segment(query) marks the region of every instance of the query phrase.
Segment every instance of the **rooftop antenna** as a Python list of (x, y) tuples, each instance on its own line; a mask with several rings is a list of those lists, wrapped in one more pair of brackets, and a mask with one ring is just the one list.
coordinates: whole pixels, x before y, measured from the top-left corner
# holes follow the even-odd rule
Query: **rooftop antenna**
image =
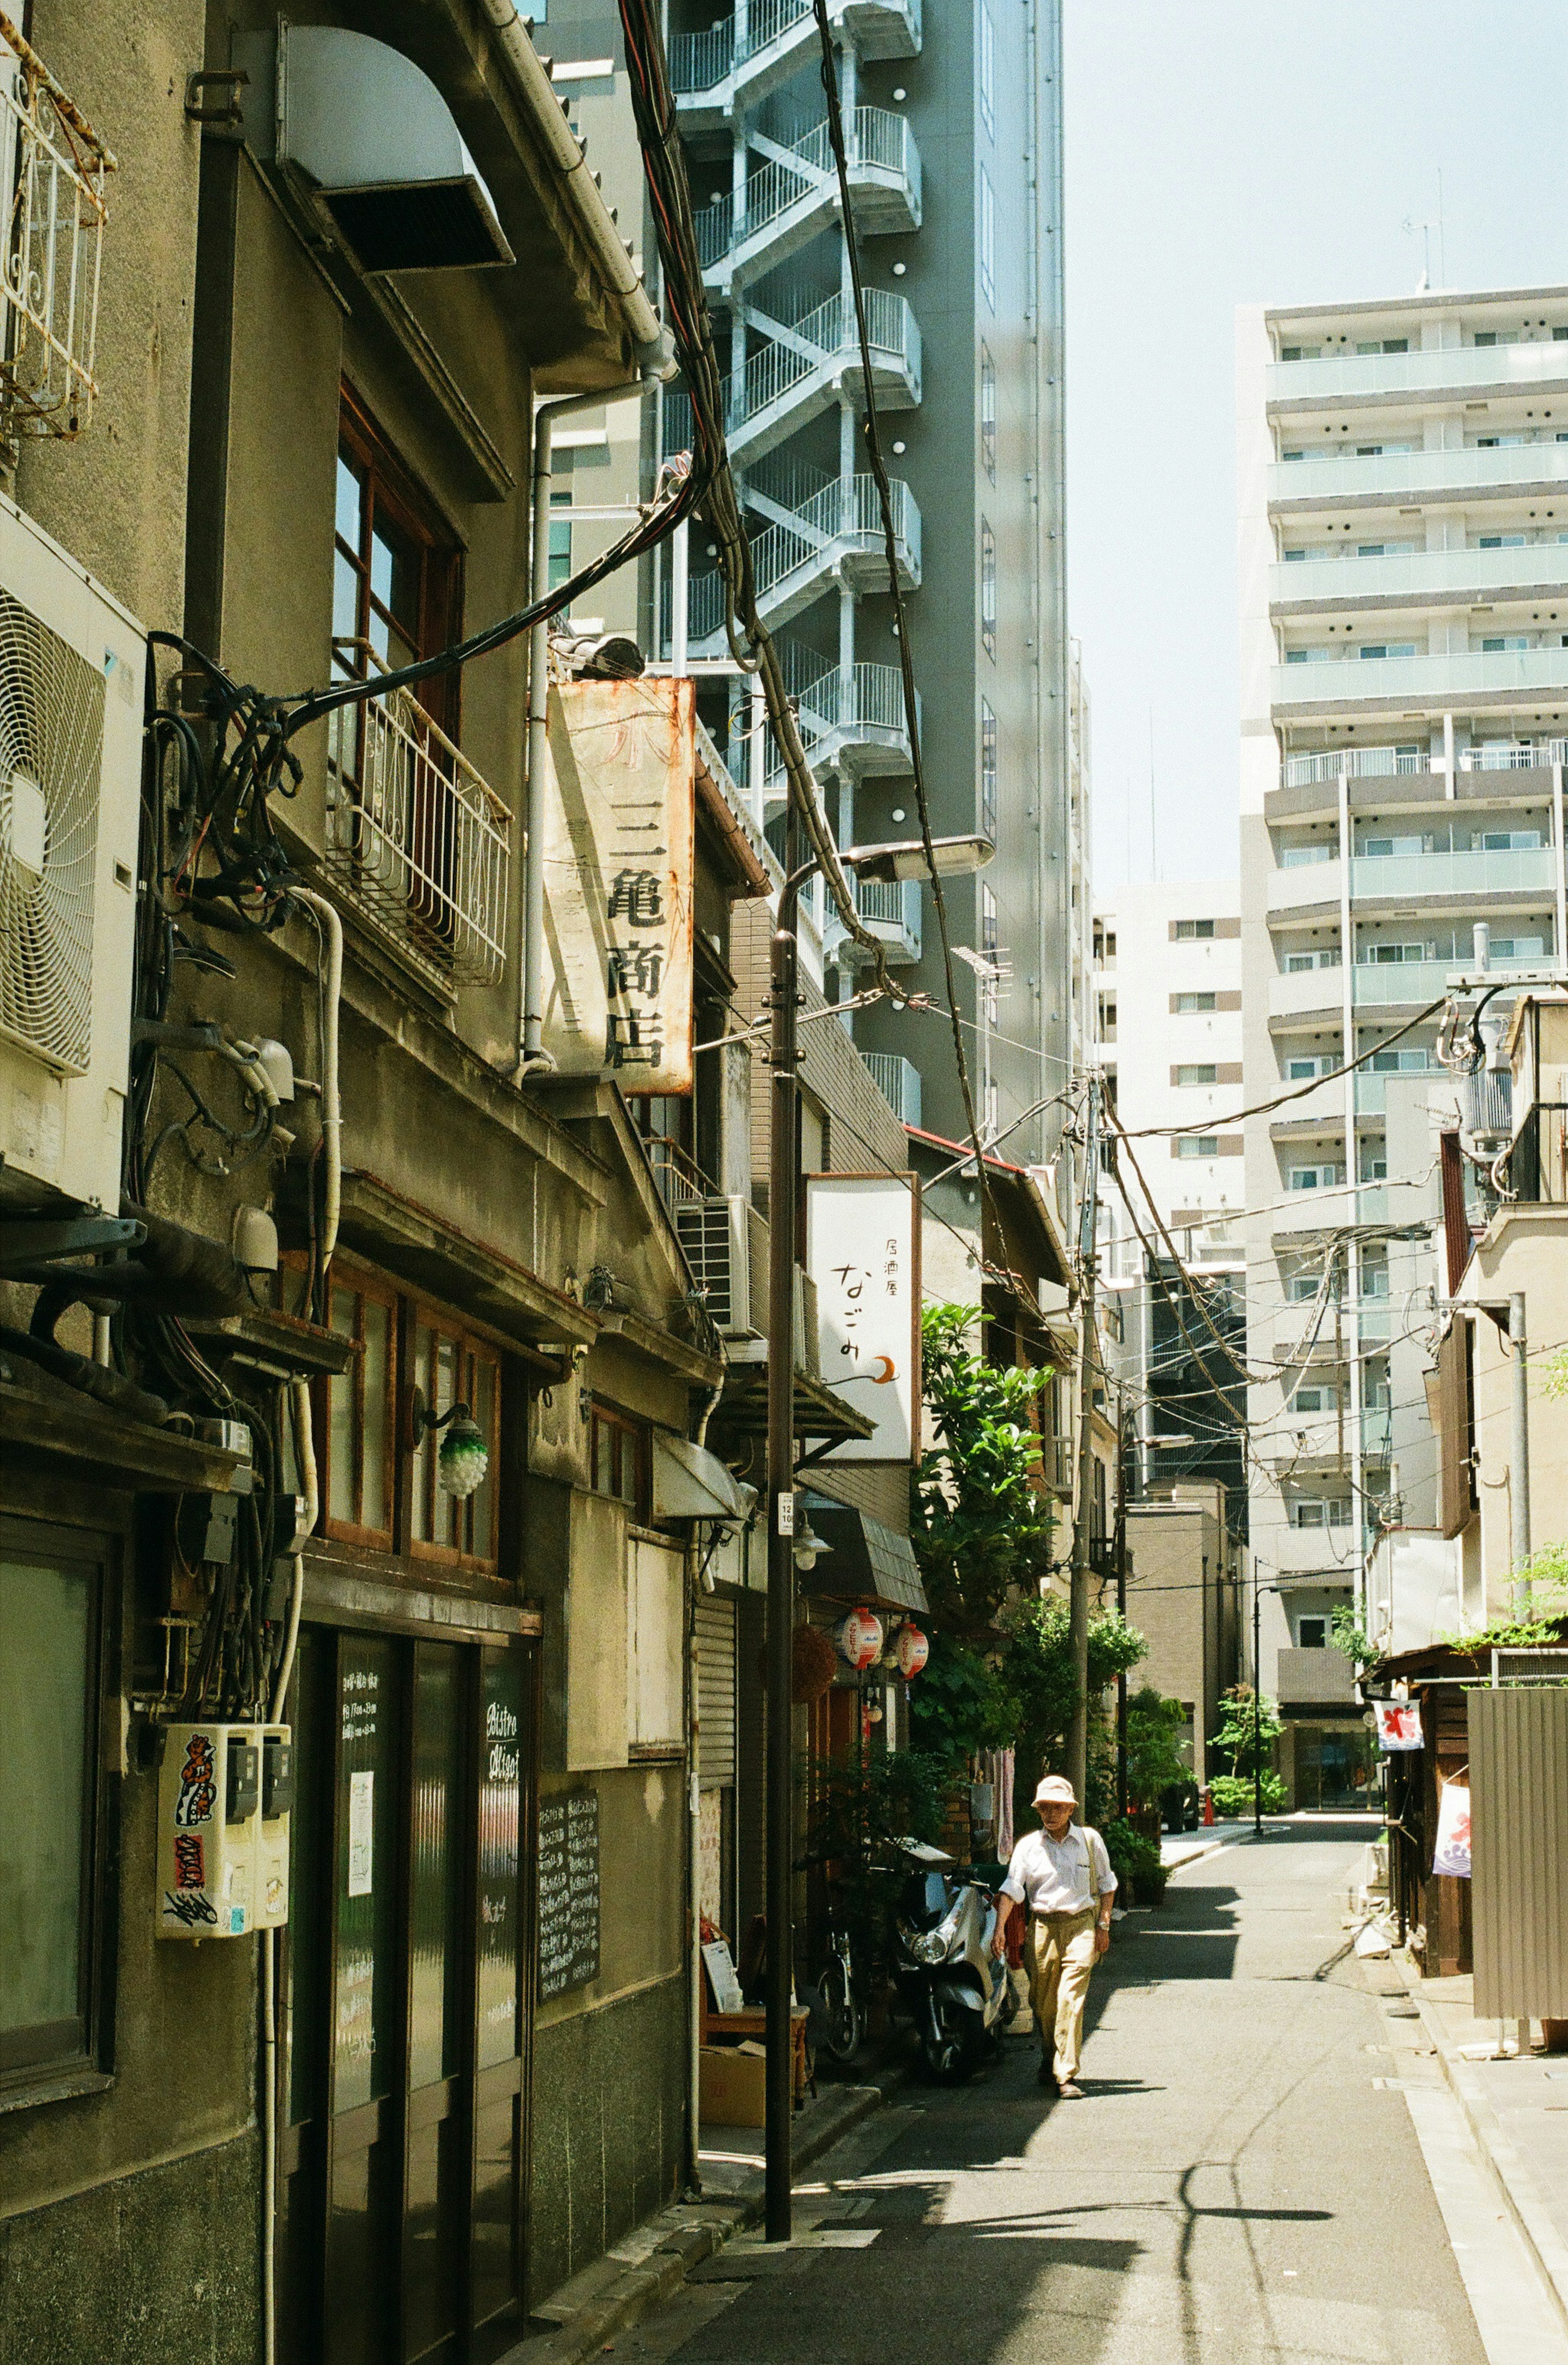
[(1439, 241), (1439, 286), (1447, 286), (1442, 174), (1440, 169), (1437, 173), (1438, 206), (1435, 219), (1419, 220), (1408, 216), (1404, 219), (1403, 229), (1407, 235), (1419, 230), (1423, 236), (1424, 262), (1422, 274), (1416, 293), (1426, 293), (1432, 287), (1430, 241), (1431, 230), (1437, 229)]

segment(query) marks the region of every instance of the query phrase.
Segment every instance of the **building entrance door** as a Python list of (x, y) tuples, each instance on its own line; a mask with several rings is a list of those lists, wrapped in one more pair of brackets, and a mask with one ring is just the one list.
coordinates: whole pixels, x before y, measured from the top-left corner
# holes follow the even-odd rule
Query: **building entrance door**
[(299, 1795), (286, 1977), (280, 2156), (280, 2353), (317, 2365), (481, 2365), (519, 2336), (522, 2289), (520, 2234), (530, 2023), (524, 1858), (532, 1838), (532, 1645), (485, 1650), (397, 1636), (306, 1630), (294, 1705)]

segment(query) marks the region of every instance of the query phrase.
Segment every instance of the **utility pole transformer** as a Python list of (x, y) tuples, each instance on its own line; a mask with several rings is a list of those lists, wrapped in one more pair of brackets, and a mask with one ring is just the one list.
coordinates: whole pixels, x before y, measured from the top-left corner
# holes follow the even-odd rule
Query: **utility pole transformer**
[(1080, 1293), (1080, 1420), (1078, 1442), (1077, 1509), (1070, 1582), (1069, 1642), (1077, 1691), (1068, 1732), (1068, 1772), (1081, 1810), (1085, 1811), (1089, 1706), (1088, 1687), (1088, 1633), (1093, 1489), (1092, 1418), (1096, 1352), (1095, 1311), (1097, 1195), (1101, 1078), (1090, 1076), (1085, 1117), (1083, 1190), (1081, 1196), (1078, 1253)]

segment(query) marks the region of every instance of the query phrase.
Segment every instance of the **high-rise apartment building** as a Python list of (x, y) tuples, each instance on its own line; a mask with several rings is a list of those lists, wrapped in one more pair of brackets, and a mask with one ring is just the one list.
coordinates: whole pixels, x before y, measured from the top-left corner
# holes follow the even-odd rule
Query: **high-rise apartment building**
[[(1062, 474), (1059, 0), (967, 0), (924, 14), (919, 0), (830, 0), (878, 405), (923, 709), (919, 720), (935, 835), (987, 834), (998, 850), (986, 870), (945, 890), (954, 936), (1005, 974), (958, 973), (979, 1114), (1025, 1164), (1050, 1154), (1053, 1113), (1025, 1115), (1063, 1080), (1070, 1055), (1072, 925)], [(880, 513), (862, 433), (866, 392), (811, 0), (745, 0), (715, 22), (698, 0), (675, 0), (667, 44), (716, 332), (729, 380), (728, 441), (753, 547), (759, 606), (779, 645), (808, 749), (841, 845), (917, 835), (911, 755)], [(705, 719), (768, 820), (781, 813), (783, 776), (751, 682), (735, 669), (725, 637), (721, 577), (695, 529), (683, 632), (666, 568), (658, 593), (665, 652), (683, 646)], [(872, 1006), (851, 1022), (897, 1110), (945, 1136), (963, 1136), (966, 1120), (941, 1020)], [(860, 910), (906, 982), (945, 1006), (946, 989), (928, 891), (917, 881), (859, 885)], [(846, 1002), (863, 981), (841, 931), (824, 922), (828, 990)], [(683, 448), (688, 420), (678, 393), (664, 402), (664, 449)]]
[[(1244, 1064), (1249, 1105), (1309, 1088), (1246, 1125), (1249, 1315), (1256, 1350), (1283, 1367), (1253, 1391), (1251, 1541), (1264, 1590), (1262, 1676), (1287, 1718), (1284, 1765), (1302, 1804), (1355, 1795), (1366, 1746), (1345, 1663), (1324, 1652), (1332, 1609), (1355, 1598), (1366, 1546), (1386, 1526), (1434, 1524), (1436, 1468), (1423, 1380), (1434, 1319), (1437, 1137), (1454, 1095), (1434, 1056), (1440, 1003), (1450, 974), (1473, 962), (1474, 924), (1489, 922), (1491, 968), (1502, 979), (1560, 955), (1564, 941), (1563, 762), (1568, 724), (1568, 287), (1459, 296), (1435, 291), (1383, 302), (1238, 314), (1238, 359)], [(1346, 1059), (1372, 1052), (1354, 1076), (1338, 1075)]]
[[(1120, 1162), (1131, 1211), (1113, 1194), (1108, 1200), (1104, 1268), (1123, 1307), (1123, 1375), (1134, 1407), (1138, 1490), (1217, 1479), (1226, 1487), (1232, 1534), (1244, 1532), (1245, 1475), (1237, 1429), (1246, 1390), (1239, 1362), (1246, 1342), (1242, 1279), (1243, 1140), (1234, 1115), (1242, 1104), (1241, 926), (1237, 880), (1130, 885), (1096, 903), (1092, 935), (1097, 1060), (1119, 1122), (1136, 1138)], [(1174, 1253), (1152, 1220), (1149, 1201), (1168, 1233)]]

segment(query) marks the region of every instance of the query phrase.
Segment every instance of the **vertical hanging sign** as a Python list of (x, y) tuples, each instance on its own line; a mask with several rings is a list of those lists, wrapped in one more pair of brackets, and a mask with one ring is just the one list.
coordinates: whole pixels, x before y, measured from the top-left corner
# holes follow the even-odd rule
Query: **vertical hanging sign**
[(628, 1093), (678, 1094), (692, 1086), (694, 689), (690, 680), (644, 678), (554, 684), (549, 689), (544, 868), (546, 996), (542, 1039), (562, 1074), (610, 1076)]
[(821, 1372), (825, 1384), (877, 1425), (872, 1438), (848, 1440), (833, 1449), (835, 1461), (916, 1462), (919, 1456), (920, 1346), (919, 1181), (913, 1172), (872, 1175), (822, 1174), (806, 1177), (807, 1269), (818, 1294)]

